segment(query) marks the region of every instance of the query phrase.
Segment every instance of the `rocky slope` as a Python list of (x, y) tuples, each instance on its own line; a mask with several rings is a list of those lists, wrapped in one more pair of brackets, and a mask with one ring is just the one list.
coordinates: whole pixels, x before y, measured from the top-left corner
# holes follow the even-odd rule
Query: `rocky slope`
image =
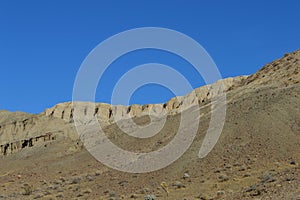
[[(32, 115), (24, 113), (13, 113), (5, 111), (1, 111), (0, 116), (0, 154), (4, 155), (19, 151), (23, 148), (33, 145), (45, 137), (50, 137), (51, 140), (55, 140), (56, 137), (63, 137), (67, 136), (75, 141), (78, 137), (74, 130), (73, 117), (75, 110), (75, 106), (70, 102), (65, 103), (61, 103), (51, 108), (44, 110), (46, 111), (37, 115)], [(151, 115), (159, 118), (165, 115), (175, 115), (187, 109), (195, 103), (203, 104), (204, 103), (210, 101), (213, 95), (217, 96), (219, 93), (228, 91), (231, 87), (238, 87), (248, 76), (239, 76), (241, 77), (229, 78), (219, 81), (213, 85), (209, 85), (196, 89), (191, 93), (185, 96), (172, 98), (172, 99), (164, 104), (155, 104), (139, 105), (123, 106), (119, 105), (113, 106), (108, 104), (100, 103), (95, 104), (86, 102), (78, 103), (80, 106), (77, 107), (81, 115), (87, 115), (96, 116), (98, 119), (105, 127), (121, 120)], [(220, 85), (223, 89), (213, 90), (213, 88)]]
[[(196, 103), (200, 106), (201, 119), (197, 135), (188, 151), (179, 159), (168, 167), (154, 172), (143, 174), (131, 174), (113, 170), (96, 161), (84, 148), (75, 131), (73, 117), (75, 111), (71, 103), (65, 103), (59, 104), (37, 115), (0, 111), (0, 198), (9, 199), (143, 199), (154, 195), (159, 199), (300, 199), (300, 193), (300, 86), (300, 51), (298, 50), (268, 64), (253, 75), (227, 79), (220, 81), (214, 85), (202, 87), (184, 97), (174, 98), (164, 104), (149, 105), (113, 106), (106, 104), (98, 104), (94, 107), (89, 103), (80, 104), (80, 113), (97, 117), (111, 141), (124, 149), (131, 151), (148, 152), (158, 149), (168, 144), (176, 133), (182, 112), (193, 112), (192, 104)], [(209, 124), (211, 116), (211, 102), (213, 97), (219, 94), (221, 90), (211, 90), (222, 82), (227, 99), (227, 108), (226, 119), (222, 134), (215, 148), (203, 159), (198, 159), (198, 153)], [(140, 125), (149, 123), (148, 114), (153, 115), (158, 119), (164, 116), (167, 120), (162, 130), (155, 136), (143, 139), (130, 137), (121, 131), (115, 121), (121, 121), (124, 126), (130, 118)], [(165, 189), (162, 185), (168, 185), (168, 194)]]

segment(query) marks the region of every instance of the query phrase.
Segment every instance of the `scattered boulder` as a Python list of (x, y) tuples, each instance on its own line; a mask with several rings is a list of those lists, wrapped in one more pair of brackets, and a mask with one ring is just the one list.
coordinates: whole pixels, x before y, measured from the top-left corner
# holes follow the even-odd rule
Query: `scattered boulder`
[(64, 198), (64, 195), (60, 193), (61, 194), (57, 194), (56, 197), (59, 198)]
[(129, 182), (127, 181), (120, 181), (118, 184), (123, 187), (124, 186)]
[(144, 200), (155, 200), (156, 198), (157, 197), (153, 194), (148, 195), (144, 196)]
[(78, 177), (78, 178), (73, 179), (71, 182), (71, 184), (76, 184), (80, 183), (81, 179), (81, 178)]
[(200, 193), (199, 195), (194, 198), (196, 198), (202, 200), (206, 200), (211, 199), (210, 196), (209, 196), (206, 194)]
[(290, 164), (292, 165), (296, 165), (296, 162), (295, 161), (291, 161)]
[(229, 177), (227, 175), (223, 174), (222, 173), (219, 177), (218, 175), (218, 181), (221, 182), (225, 182), (229, 180)]
[(130, 198), (137, 199), (138, 197), (138, 195), (136, 194), (132, 194), (130, 197)]
[(223, 190), (219, 190), (221, 191), (217, 191), (217, 196), (221, 196), (225, 195), (225, 191)]
[(276, 175), (276, 172), (272, 171), (269, 171), (265, 173), (264, 174), (261, 178), (261, 182), (262, 184), (266, 183), (275, 182), (276, 180), (277, 179), (273, 176)]
[(187, 173), (184, 173), (183, 177), (181, 178), (186, 179), (190, 177), (191, 176)]
[(256, 186), (252, 185), (247, 189), (246, 188), (245, 192), (249, 192), (254, 191), (256, 190)]
[(93, 181), (94, 179), (92, 175), (87, 175), (86, 177), (87, 181)]
[(83, 191), (84, 194), (88, 194), (92, 193), (92, 190), (89, 188), (87, 188), (84, 190)]
[(173, 183), (172, 186), (179, 189), (181, 188), (185, 188), (185, 186), (182, 182), (178, 181), (177, 181)]

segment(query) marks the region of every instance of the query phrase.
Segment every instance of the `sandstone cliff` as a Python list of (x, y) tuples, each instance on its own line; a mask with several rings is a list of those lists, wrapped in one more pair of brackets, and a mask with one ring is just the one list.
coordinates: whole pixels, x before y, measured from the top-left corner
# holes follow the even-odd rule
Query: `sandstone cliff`
[[(108, 123), (130, 118), (143, 116), (146, 115), (153, 115), (158, 117), (164, 115), (171, 115), (179, 113), (184, 110), (188, 108), (195, 103), (199, 104), (207, 102), (211, 100), (213, 96), (215, 97), (222, 93), (227, 91), (231, 88), (238, 87), (246, 80), (247, 76), (241, 76), (233, 78), (228, 78), (217, 82), (211, 85), (207, 85), (196, 89), (191, 93), (184, 96), (175, 97), (171, 99), (167, 102), (163, 104), (157, 104), (135, 105), (128, 106), (116, 105), (112, 105), (100, 103), (96, 103), (94, 108), (92, 103), (80, 103), (81, 105), (79, 109), (81, 109), (83, 114), (97, 116), (97, 118), (103, 122), (107, 122)], [(61, 103), (57, 105), (52, 108), (47, 109), (44, 114), (49, 117), (52, 117), (62, 119), (67, 122), (73, 122), (74, 109), (71, 101), (67, 103)], [(218, 88), (222, 86), (222, 89)]]

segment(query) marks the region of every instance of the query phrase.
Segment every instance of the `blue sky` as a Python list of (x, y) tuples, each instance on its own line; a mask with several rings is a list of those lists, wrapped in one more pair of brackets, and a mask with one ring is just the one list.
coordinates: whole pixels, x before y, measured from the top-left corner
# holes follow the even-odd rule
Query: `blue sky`
[[(37, 113), (60, 102), (71, 101), (73, 85), (78, 69), (88, 53), (104, 40), (118, 33), (129, 29), (143, 27), (162, 27), (177, 30), (189, 36), (201, 44), (211, 56), (217, 65), (223, 77), (227, 77), (254, 73), (265, 64), (280, 57), (285, 53), (300, 49), (300, 1), (296, 0), (264, 1), (253, 0), (249, 1), (203, 1), (199, 0), (181, 1), (172, 0), (161, 1), (157, 0), (147, 1), (140, 0), (116, 1), (33, 1), (0, 1), (0, 92), (0, 110), (21, 111)], [(128, 55), (116, 60), (97, 92), (96, 101), (110, 102), (111, 91), (117, 79), (133, 65), (155, 62), (161, 63), (176, 67), (190, 65), (172, 54), (151, 50)], [(129, 103), (148, 103), (163, 102), (172, 97), (170, 90), (156, 85), (147, 85), (135, 91)], [(195, 79), (191, 70), (181, 72), (187, 75), (193, 87), (198, 87), (204, 84), (202, 79)]]

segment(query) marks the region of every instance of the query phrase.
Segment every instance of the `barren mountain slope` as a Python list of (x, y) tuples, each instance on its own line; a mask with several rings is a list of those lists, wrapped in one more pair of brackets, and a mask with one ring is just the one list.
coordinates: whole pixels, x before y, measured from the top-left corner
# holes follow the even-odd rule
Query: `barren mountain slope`
[[(198, 159), (198, 153), (209, 124), (211, 116), (211, 94), (209, 89), (213, 86), (206, 86), (195, 90), (196, 99), (191, 95), (172, 99), (164, 105), (134, 105), (130, 107), (98, 104), (91, 111), (89, 103), (83, 111), (83, 115), (90, 112), (98, 118), (106, 133), (112, 142), (127, 150), (142, 152), (149, 152), (167, 145), (175, 135), (183, 112), (193, 112), (195, 108), (188, 106), (196, 101), (200, 106), (201, 115), (198, 133), (192, 145), (182, 157), (166, 168), (154, 172), (143, 174), (130, 174), (110, 169), (94, 159), (84, 148), (75, 130), (73, 120), (73, 109), (71, 103), (62, 103), (37, 115), (31, 115), (23, 113), (12, 113), (5, 111), (0, 111), (0, 195), (5, 199), (142, 199), (146, 195), (156, 194), (157, 199), (295, 199), (300, 198), (300, 76), (300, 51), (296, 51), (265, 66), (255, 74), (248, 77), (240, 77), (223, 80), (224, 88), (227, 93), (227, 109), (225, 125), (218, 143), (210, 153), (203, 159)], [(145, 139), (137, 139), (124, 134), (112, 119), (116, 119), (126, 127), (128, 118), (133, 118), (137, 124), (149, 124), (148, 112), (158, 119), (163, 116), (168, 116), (164, 127), (156, 136)], [(161, 182), (167, 182), (169, 195), (161, 186)]]

